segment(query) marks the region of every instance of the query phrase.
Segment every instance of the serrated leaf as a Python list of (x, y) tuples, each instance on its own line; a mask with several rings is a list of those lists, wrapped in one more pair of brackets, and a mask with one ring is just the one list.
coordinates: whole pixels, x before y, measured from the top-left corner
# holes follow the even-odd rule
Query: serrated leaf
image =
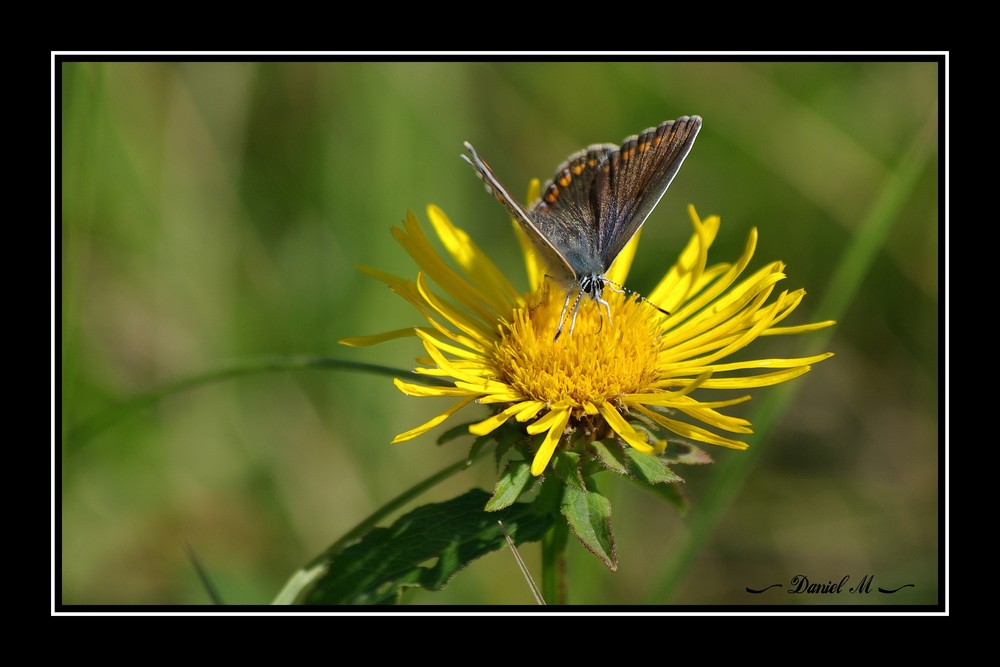
[(629, 473), (625, 463), (622, 459), (622, 451), (620, 447), (616, 445), (610, 447), (602, 441), (594, 441), (588, 445), (595, 454), (598, 461), (607, 469), (620, 475), (628, 475)]
[(574, 452), (561, 451), (555, 454), (552, 459), (550, 466), (554, 474), (567, 485), (582, 491), (586, 491), (586, 487), (580, 469), (580, 455)]
[(672, 472), (661, 458), (657, 456), (640, 452), (629, 447), (626, 452), (629, 462), (630, 471), (638, 478), (652, 484), (673, 483), (683, 481), (681, 477)]
[(604, 562), (607, 567), (613, 571), (617, 569), (617, 557), (610, 519), (611, 509), (609, 500), (593, 490), (583, 491), (566, 485), (562, 498), (561, 511), (571, 529), (584, 546), (592, 553)]
[(454, 574), (476, 559), (507, 544), (497, 521), (501, 520), (516, 544), (540, 540), (551, 524), (552, 516), (538, 515), (530, 504), (518, 504), (496, 512), (487, 513), (482, 509), (491, 495), (484, 490), (474, 489), (450, 501), (421, 506), (396, 520), (391, 526), (372, 529), (362, 539), (320, 565), (326, 570), (310, 582), (311, 587), (303, 599), (306, 604), (395, 604), (405, 588), (419, 586), (429, 590), (440, 590)]
[(524, 461), (511, 461), (497, 482), (494, 493), (485, 506), (486, 511), (491, 512), (498, 511), (511, 505), (519, 498), (521, 494), (529, 488), (535, 479), (530, 472), (530, 465)]

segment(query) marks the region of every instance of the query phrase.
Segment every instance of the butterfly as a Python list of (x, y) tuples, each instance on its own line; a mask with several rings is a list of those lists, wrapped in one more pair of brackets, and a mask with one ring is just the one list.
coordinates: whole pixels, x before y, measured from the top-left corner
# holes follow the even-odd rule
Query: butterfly
[(571, 300), (575, 294), (568, 327), (572, 335), (582, 298), (585, 294), (604, 307), (610, 322), (610, 306), (603, 296), (604, 287), (625, 291), (605, 277), (612, 263), (642, 225), (666, 191), (693, 145), (702, 123), (700, 116), (684, 116), (661, 124), (625, 139), (621, 144), (594, 144), (569, 156), (543, 188), (541, 197), (527, 210), (513, 197), (469, 142), (463, 142), (468, 154), (460, 156), (474, 168), (486, 187), (511, 213), (531, 240), (534, 248), (557, 275), (551, 276), (566, 288), (566, 296), (555, 337), (557, 341), (565, 327)]

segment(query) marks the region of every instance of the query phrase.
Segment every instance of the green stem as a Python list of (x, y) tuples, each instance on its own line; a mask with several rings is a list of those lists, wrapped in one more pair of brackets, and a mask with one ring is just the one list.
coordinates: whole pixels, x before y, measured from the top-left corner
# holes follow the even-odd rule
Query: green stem
[(566, 551), (569, 531), (567, 523), (560, 514), (542, 540), (542, 594), (547, 604), (556, 604), (563, 605), (567, 603), (566, 571)]
[(321, 357), (295, 356), (288, 357), (248, 361), (193, 376), (162, 387), (133, 399), (123, 404), (114, 406), (74, 427), (66, 434), (65, 443), (67, 450), (80, 446), (127, 417), (168, 397), (212, 383), (246, 375), (272, 372), (309, 369), (329, 369), (361, 371), (393, 377), (405, 377), (426, 384), (448, 385), (448, 383), (432, 377), (417, 375), (412, 372), (374, 364)]

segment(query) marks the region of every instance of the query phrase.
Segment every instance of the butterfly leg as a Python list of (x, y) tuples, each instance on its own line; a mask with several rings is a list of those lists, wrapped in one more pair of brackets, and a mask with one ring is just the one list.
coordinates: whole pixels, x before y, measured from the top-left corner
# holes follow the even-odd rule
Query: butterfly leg
[(605, 300), (599, 295), (595, 295), (594, 298), (599, 304), (603, 305), (607, 314), (609, 323), (610, 325), (612, 322), (612, 318), (609, 303)]
[(572, 335), (575, 328), (575, 324), (579, 311), (581, 304), (582, 299), (584, 292), (581, 290), (578, 294), (574, 302), (573, 311), (570, 329), (569, 333)]
[[(596, 277), (584, 285), (584, 290), (588, 292), (593, 300), (604, 306), (608, 318), (609, 324), (613, 324), (609, 303), (603, 297), (603, 288), (608, 287), (615, 289), (614, 284), (602, 277)], [(603, 318), (601, 321), (603, 327)]]
[[(559, 325), (556, 332), (553, 342), (558, 340), (563, 330), (565, 323), (567, 311), (572, 294), (573, 293), (568, 292), (561, 312)], [(573, 308), (572, 323), (571, 321), (570, 333), (571, 335), (575, 325), (575, 323), (578, 310), (583, 291), (580, 291), (577, 295)]]

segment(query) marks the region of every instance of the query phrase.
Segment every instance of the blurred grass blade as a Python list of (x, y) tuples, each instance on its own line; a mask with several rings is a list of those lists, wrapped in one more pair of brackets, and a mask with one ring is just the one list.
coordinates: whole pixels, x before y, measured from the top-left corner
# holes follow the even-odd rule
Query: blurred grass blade
[(213, 604), (218, 605), (225, 605), (217, 588), (212, 581), (207, 571), (189, 543), (185, 542), (184, 547), (187, 556), (195, 570), (208, 596)]
[[(849, 246), (840, 259), (826, 295), (817, 311), (817, 320), (842, 319), (852, 302), (904, 206), (913, 193), (928, 162), (935, 153), (938, 118), (936, 111), (915, 138), (873, 203)], [(734, 500), (767, 441), (768, 432), (790, 403), (799, 384), (789, 384), (774, 389), (765, 395), (753, 419), (754, 435), (747, 439), (755, 456), (730, 456), (719, 462), (704, 495), (692, 505), (687, 533), (673, 551), (659, 581), (650, 587), (645, 602), (663, 604), (671, 599), (694, 556), (711, 536), (726, 510)], [(821, 347), (833, 334), (833, 328), (811, 335), (808, 344), (811, 348)]]
[(504, 526), (502, 521), (498, 521), (506, 541), (513, 555), (521, 573), (528, 585), (537, 604), (542, 605), (546, 604), (542, 595), (538, 587), (530, 573), (513, 540)]
[[(899, 218), (900, 212), (911, 196), (936, 146), (938, 122), (938, 116), (935, 111), (920, 131), (881, 191), (858, 230), (852, 243), (842, 257), (830, 282), (824, 298), (817, 310), (818, 319), (837, 319), (842, 317), (857, 294), (864, 279), (868, 274), (877, 253), (881, 250), (890, 231)], [(827, 336), (832, 335), (832, 330), (827, 330)]]

